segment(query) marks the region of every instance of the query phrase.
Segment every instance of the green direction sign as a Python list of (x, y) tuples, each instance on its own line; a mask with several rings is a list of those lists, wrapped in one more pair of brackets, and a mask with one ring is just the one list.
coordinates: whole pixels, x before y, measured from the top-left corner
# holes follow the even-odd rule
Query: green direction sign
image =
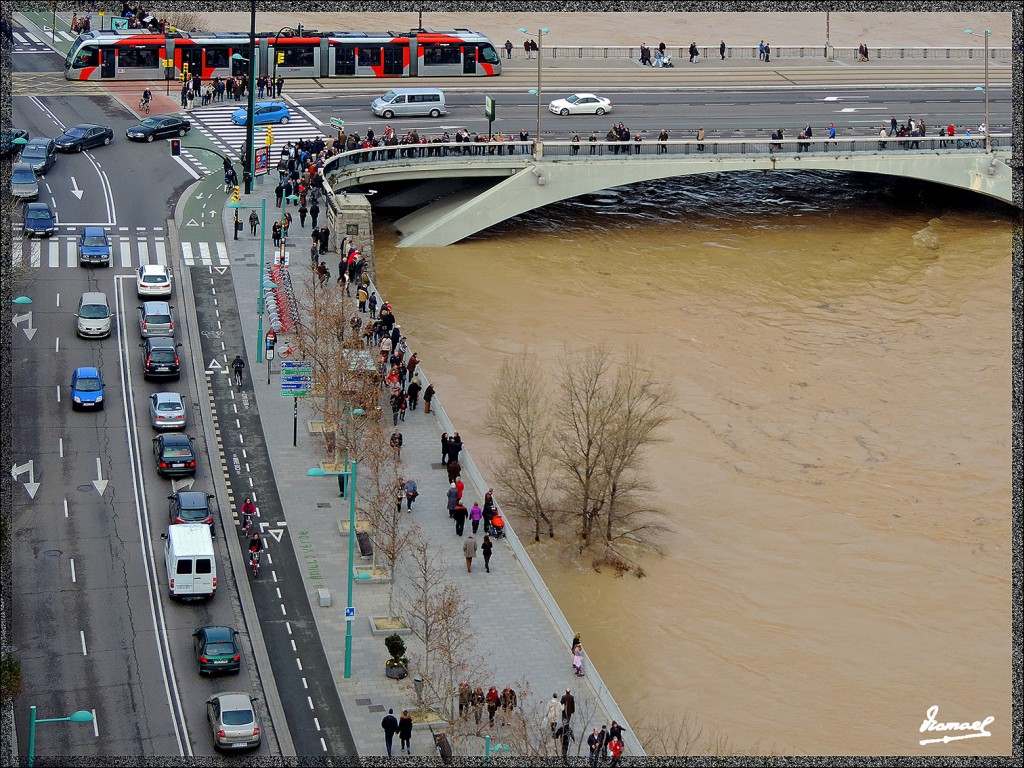
[(307, 361), (282, 361), (281, 366), (281, 373), (280, 380), (282, 397), (302, 397), (307, 396), (311, 393), (312, 385), (312, 364)]
[(489, 96), (485, 96), (485, 114), (488, 120), (493, 121), (495, 118), (495, 102), (493, 98)]
[(343, 130), (345, 126), (344, 120), (336, 118), (330, 118), (330, 122), (331, 126), (339, 130)]

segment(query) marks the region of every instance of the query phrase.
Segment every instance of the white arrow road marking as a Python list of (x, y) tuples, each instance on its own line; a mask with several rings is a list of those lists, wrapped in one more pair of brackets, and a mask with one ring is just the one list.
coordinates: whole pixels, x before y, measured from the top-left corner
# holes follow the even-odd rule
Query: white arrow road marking
[[(225, 274), (227, 270), (227, 267), (214, 267), (215, 270), (221, 275)], [(220, 243), (218, 243), (219, 247)]]
[[(206, 372), (208, 375), (212, 375), (223, 367), (218, 363), (215, 358), (207, 365)], [(226, 373), (226, 369), (223, 371)]]
[(97, 479), (91, 482), (102, 497), (109, 481), (102, 477), (101, 457), (97, 457), (96, 461), (97, 475)]
[(32, 312), (30, 311), (20, 315), (16, 315), (12, 317), (12, 322), (16, 327), (20, 325), (20, 323), (27, 320), (27, 326), (23, 330), (30, 341), (33, 338), (37, 329), (32, 327)]
[(880, 107), (848, 107), (840, 109), (839, 112), (844, 113), (851, 113), (861, 111), (886, 111), (886, 108)]
[(78, 187), (76, 178), (73, 176), (71, 177), (72, 187), (71, 191), (80, 201), (84, 193), (85, 192)]
[(194, 478), (186, 478), (188, 479), (176, 480), (172, 480), (172, 492), (175, 493), (181, 490), (191, 488), (195, 482)]
[(34, 481), (34, 461), (30, 459), (27, 463), (20, 465), (12, 465), (11, 475), (16, 481), (19, 476), (27, 471), (29, 475), (29, 482), (23, 484), (32, 500), (41, 484)]
[(265, 532), (274, 537), (274, 538), (279, 544), (282, 540), (282, 537), (284, 532), (283, 529), (269, 529)]

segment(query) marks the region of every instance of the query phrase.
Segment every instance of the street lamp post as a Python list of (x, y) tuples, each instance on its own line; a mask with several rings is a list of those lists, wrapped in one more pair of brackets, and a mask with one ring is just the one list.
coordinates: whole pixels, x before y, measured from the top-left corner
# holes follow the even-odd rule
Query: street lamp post
[[(549, 28), (539, 28), (538, 33), (537, 84), (536, 92), (537, 96), (537, 112), (536, 145), (539, 147), (541, 139), (542, 115), (542, 64), (543, 36), (549, 32)], [(527, 28), (519, 28), (521, 33), (528, 34)]]
[[(264, 314), (263, 279), (265, 264), (265, 251), (266, 201), (265, 197), (260, 199), (260, 263), (258, 279), (258, 293), (257, 298), (258, 320), (257, 355), (257, 363), (261, 363), (263, 354), (263, 318)], [(240, 203), (230, 202), (226, 205), (235, 209), (235, 216), (237, 221), (239, 209), (256, 208), (256, 206), (250, 206)], [(235, 229), (237, 233), (237, 223)]]
[(29, 739), (27, 761), (27, 765), (30, 768), (34, 765), (35, 753), (35, 735), (37, 723), (68, 722), (81, 723), (92, 722), (95, 718), (91, 712), (83, 710), (78, 710), (68, 717), (52, 718), (37, 718), (36, 713), (36, 706), (32, 705), (30, 708)]
[[(985, 146), (986, 152), (991, 152), (989, 116), (989, 39), (992, 33), (991, 30), (984, 30), (984, 86), (982, 90), (984, 91), (985, 115)], [(965, 33), (972, 35), (977, 34), (971, 29), (965, 29)]]

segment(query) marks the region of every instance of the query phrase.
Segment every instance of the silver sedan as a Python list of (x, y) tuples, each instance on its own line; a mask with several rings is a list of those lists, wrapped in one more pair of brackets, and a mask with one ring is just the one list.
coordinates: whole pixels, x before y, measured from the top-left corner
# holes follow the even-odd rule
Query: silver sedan
[(152, 427), (158, 430), (171, 429), (185, 429), (187, 421), (187, 413), (184, 401), (184, 396), (176, 392), (158, 392), (150, 396), (150, 419)]
[(236, 749), (259, 747), (261, 741), (261, 732), (259, 715), (256, 706), (256, 699), (244, 692), (222, 692), (207, 700), (207, 718), (212, 731), (215, 749), (225, 748)]

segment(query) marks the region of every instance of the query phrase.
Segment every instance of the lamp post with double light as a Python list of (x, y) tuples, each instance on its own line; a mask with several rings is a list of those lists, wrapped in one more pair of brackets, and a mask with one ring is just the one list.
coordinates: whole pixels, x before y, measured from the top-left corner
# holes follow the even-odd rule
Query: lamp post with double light
[(971, 29), (965, 29), (964, 33), (974, 36), (980, 34), (984, 34), (984, 88), (975, 88), (975, 90), (983, 90), (984, 94), (985, 112), (985, 146), (986, 152), (990, 152), (991, 146), (989, 137), (990, 133), (989, 116), (989, 39), (992, 33), (991, 30), (985, 30), (978, 34)]
[(30, 706), (29, 737), (27, 760), (26, 763), (30, 768), (34, 765), (35, 755), (35, 736), (37, 723), (69, 722), (80, 723), (93, 722), (94, 716), (91, 712), (83, 710), (78, 710), (68, 717), (52, 718), (37, 718), (36, 709), (35, 705)]
[[(266, 210), (266, 198), (261, 198), (259, 206), (249, 205), (240, 202), (228, 201), (227, 206), (235, 209), (235, 216), (237, 220), (239, 210), (250, 208), (254, 209), (258, 207), (260, 211), (260, 260), (257, 304), (258, 316), (257, 363), (262, 363), (264, 338), (263, 333), (264, 299), (265, 242)], [(277, 286), (270, 281), (267, 286), (272, 288)], [(235, 227), (237, 233), (237, 225)]]
[[(542, 64), (543, 36), (549, 32), (549, 28), (539, 28), (537, 35), (538, 39), (537, 76), (537, 86), (536, 90), (537, 102), (537, 116), (536, 137), (535, 142), (538, 147), (541, 140), (542, 116)], [(527, 28), (519, 28), (520, 33), (528, 34)]]

